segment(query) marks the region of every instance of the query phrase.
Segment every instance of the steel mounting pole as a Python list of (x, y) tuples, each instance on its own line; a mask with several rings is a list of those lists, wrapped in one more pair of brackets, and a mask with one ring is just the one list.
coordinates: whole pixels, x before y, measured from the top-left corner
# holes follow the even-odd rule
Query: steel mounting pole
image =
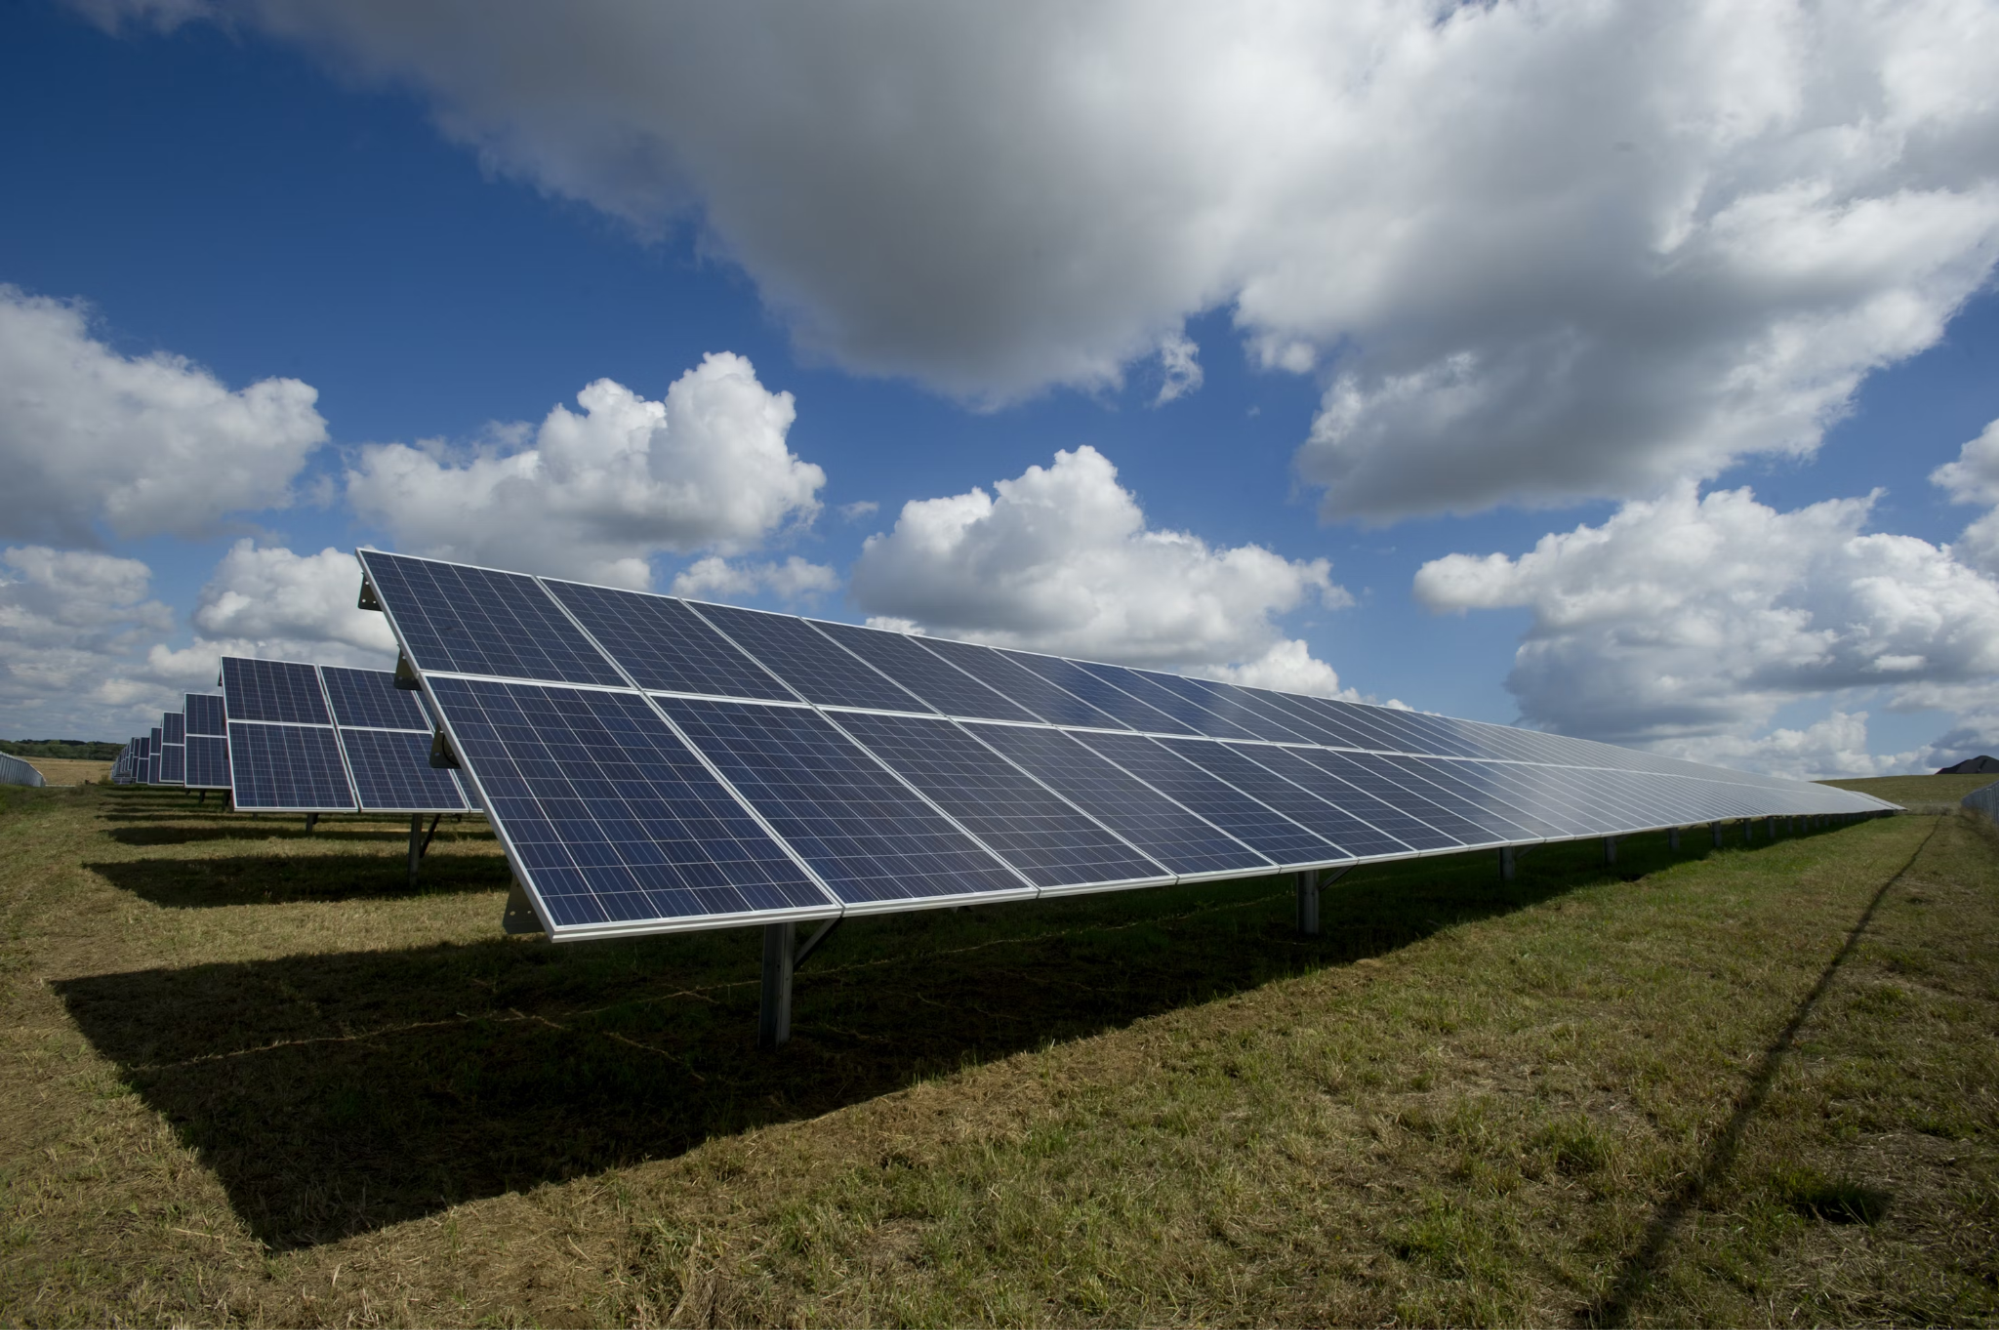
[(787, 922), (765, 925), (759, 1024), (759, 1043), (764, 1050), (774, 1050), (788, 1041), (790, 1033), (795, 949), (795, 924)]

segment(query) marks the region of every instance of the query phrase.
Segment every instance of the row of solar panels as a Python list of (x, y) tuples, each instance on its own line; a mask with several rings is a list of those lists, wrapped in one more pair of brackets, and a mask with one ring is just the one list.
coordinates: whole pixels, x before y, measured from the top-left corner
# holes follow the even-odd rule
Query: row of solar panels
[(224, 657), (221, 674), (222, 695), (187, 694), (182, 712), (167, 712), (148, 736), (135, 736), (114, 764), (113, 781), (230, 791), (234, 808), (257, 812), (461, 813), (475, 808), (454, 773), (430, 765), (434, 726), (417, 694), (396, 687), (391, 672)]
[(366, 551), (362, 606), (386, 610), (408, 666), (552, 938), (714, 927), (1296, 870), (1752, 817), (1877, 811), (1894, 807), (1848, 791), (1707, 767), (1536, 732)]

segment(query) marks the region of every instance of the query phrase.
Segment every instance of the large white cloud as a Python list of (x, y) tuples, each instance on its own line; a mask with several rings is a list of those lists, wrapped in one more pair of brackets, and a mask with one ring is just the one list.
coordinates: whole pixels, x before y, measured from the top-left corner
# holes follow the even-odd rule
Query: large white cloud
[[(1892, 707), (1926, 707), (1935, 689), (1989, 689), (1999, 671), (1999, 584), (1955, 559), (1951, 551), (1911, 537), (1863, 532), (1872, 499), (1833, 500), (1785, 514), (1758, 503), (1747, 489), (1700, 494), (1688, 483), (1661, 500), (1628, 504), (1601, 526), (1548, 535), (1525, 555), (1453, 555), (1424, 564), (1414, 581), (1418, 598), (1437, 612), (1525, 606), (1534, 613), (1507, 681), (1527, 719), (1557, 730), (1616, 741), (1719, 740), (1705, 748), (1720, 757), (1753, 752), (1750, 736), (1784, 704), (1808, 697), (1887, 687)], [(1849, 747), (1851, 718), (1792, 748), (1830, 753)]]
[(123, 669), (146, 638), (171, 629), (172, 611), (149, 595), (152, 572), (144, 562), (90, 551), (62, 551), (41, 545), (0, 550), (0, 711), (6, 715), (8, 735), (15, 738), (113, 738), (112, 733), (99, 733), (112, 717), (128, 728), (121, 740), (143, 720), (147, 706), (163, 711), (164, 696), (148, 685), (125, 678)]
[[(1326, 375), (1325, 404), (1298, 461), (1332, 516), (1365, 519), (1588, 495), (1640, 497), (1748, 454), (1809, 452), (1866, 371), (1932, 344), (1953, 311), (1991, 273), (1999, 234), (1999, 18), (1989, 0), (1448, 3), (1074, 3), (682, 6), (482, 0), (219, 0), (226, 18), (315, 48), (343, 70), (411, 86), (432, 102), (439, 126), (492, 166), (653, 229), (692, 217), (712, 249), (741, 263), (805, 346), (863, 371), (905, 375), (968, 398), (1004, 400), (1056, 384), (1113, 384), (1133, 361), (1161, 355), (1167, 397), (1193, 381), (1181, 352), (1188, 315), (1225, 306), (1265, 364)], [(135, 13), (169, 24), (202, 7), (184, 0), (90, 0), (107, 25)]]
[(1216, 550), (1191, 533), (1149, 529), (1135, 496), (1118, 484), (1113, 464), (1086, 445), (986, 490), (906, 503), (890, 532), (869, 537), (851, 575), (854, 601), (878, 619), (992, 643), (1132, 664), (1193, 668), (1278, 687), (1330, 693), (1339, 689), (1333, 670), (1279, 631), (1272, 618), (1312, 602), (1339, 607), (1350, 599), (1332, 580), (1327, 560), (1291, 561), (1255, 545)]
[(1999, 575), (1999, 421), (1994, 421), (1976, 438), (1963, 446), (1958, 459), (1937, 468), (1930, 476), (1933, 483), (1945, 489), (1957, 503), (1986, 505), (1989, 511), (1969, 525), (1954, 547), (1960, 557), (1995, 575)]
[(679, 377), (661, 402), (648, 400), (612, 380), (599, 379), (578, 394), (581, 415), (557, 404), (529, 440), (526, 426), (506, 427), (471, 451), (394, 444), (366, 446), (347, 478), (347, 496), (359, 515), (386, 528), (400, 548), (476, 563), (584, 578), (633, 588), (649, 587), (651, 554), (712, 549), (725, 554), (753, 547), (789, 524), (808, 522), (817, 513), (825, 472), (789, 453), (785, 439), (796, 414), (791, 394), (764, 389), (747, 358), (719, 352)]
[(234, 391), (187, 359), (162, 352), (135, 358), (121, 355), (91, 335), (84, 307), (0, 286), (0, 463), (7, 481), (0, 489), (0, 536), (94, 545), (99, 523), (121, 537), (209, 535), (226, 514), (283, 505), (308, 453), (328, 437), (313, 387), (294, 379), (273, 377)]

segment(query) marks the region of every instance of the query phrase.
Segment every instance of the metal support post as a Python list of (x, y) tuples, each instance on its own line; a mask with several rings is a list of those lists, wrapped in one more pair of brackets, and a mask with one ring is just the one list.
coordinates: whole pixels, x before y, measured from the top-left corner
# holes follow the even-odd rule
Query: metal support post
[(305, 815), (305, 827), (307, 834), (312, 834), (319, 816), (317, 813), (309, 813)]
[(1669, 850), (1676, 852), (1680, 850), (1681, 830), (1677, 827), (1669, 829)]
[(1296, 876), (1297, 910), (1297, 924), (1300, 934), (1315, 938), (1320, 932), (1320, 896), (1317, 870), (1300, 871)]
[(1766, 817), (1765, 821), (1765, 832), (1766, 840), (1774, 841), (1776, 837), (1776, 830), (1775, 819), (1772, 817)]
[(1719, 848), (1723, 845), (1722, 826), (1718, 820), (1710, 824), (1712, 844), (1714, 848)]
[(1603, 861), (1605, 865), (1611, 865), (1616, 862), (1617, 838), (1613, 837), (1604, 837), (1603, 842)]
[(765, 925), (759, 1027), (759, 1043), (764, 1050), (774, 1050), (788, 1041), (790, 1033), (793, 979), (795, 960), (795, 924), (787, 923)]
[(1498, 851), (1499, 861), (1500, 877), (1502, 881), (1513, 881), (1516, 874), (1516, 860), (1515, 847), (1503, 847)]

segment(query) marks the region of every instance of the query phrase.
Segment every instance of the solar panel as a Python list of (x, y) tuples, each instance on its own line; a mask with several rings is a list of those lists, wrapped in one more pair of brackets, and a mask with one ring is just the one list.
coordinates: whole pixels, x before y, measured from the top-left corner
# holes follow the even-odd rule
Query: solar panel
[(1172, 873), (948, 720), (851, 712), (838, 718), (843, 729), (1039, 887), (1141, 885), (1173, 881)]
[[(363, 773), (375, 761), (407, 778), (429, 721), (443, 726), (467, 792), (482, 800), (541, 921), (561, 938), (809, 918), (1288, 870), (1622, 832), (1713, 818), (1884, 807), (1866, 797), (1452, 718), (454, 565), (364, 551), (367, 590), (384, 608), (429, 706), (377, 679), (324, 677), (364, 802), (374, 798)], [(353, 722), (365, 720), (377, 756), (361, 756)]]
[(693, 608), (707, 621), (752, 655), (800, 696), (818, 704), (929, 713), (930, 706), (798, 618), (717, 605), (699, 604)]
[(677, 599), (546, 579), (543, 585), (581, 622), (595, 640), (633, 680), (643, 689), (751, 699), (794, 700), (792, 692)]
[(163, 715), (162, 730), (163, 742), (170, 745), (184, 744), (186, 734), (184, 714), (177, 712), (168, 712)]
[(809, 918), (838, 914), (837, 905), (637, 693), (445, 677), (427, 681), (451, 728), (454, 750), (478, 784), (484, 806), (526, 887), (545, 909), (554, 936), (584, 937), (656, 927), (726, 924), (744, 917)]
[(1061, 725), (1098, 727), (1116, 730), (1129, 729), (1122, 722), (1011, 660), (993, 648), (943, 639), (912, 637), (911, 641), (970, 675), (1045, 722)]
[(1245, 876), (1274, 870), (1275, 865), (1190, 810), (1174, 802), (1062, 731), (1045, 728), (980, 723), (967, 726), (973, 733), (1182, 878)]
[(431, 721), (423, 710), (417, 692), (396, 687), (393, 673), (322, 665), (320, 672), (338, 726), (431, 732)]
[(315, 813), (353, 811), (357, 804), (331, 727), (230, 720), (228, 725), (234, 807), (242, 811)]
[(185, 766), (185, 748), (183, 744), (167, 744), (163, 743), (161, 747), (161, 758), (159, 780), (162, 785), (180, 785), (184, 784)]
[(942, 714), (960, 717), (1002, 720), (1034, 721), (1035, 715), (921, 646), (904, 634), (812, 620), (812, 626), (857, 655)]
[(618, 686), (626, 681), (535, 580), (523, 575), (392, 555), (377, 551), (361, 551), (362, 564), (414, 664), (421, 669), (521, 679)]
[(161, 727), (153, 727), (149, 735), (147, 784), (161, 785), (161, 775), (163, 740)]
[(186, 733), (191, 736), (226, 736), (226, 711), (223, 696), (210, 694), (186, 694), (184, 701), (184, 714), (186, 721)]
[(812, 709), (668, 697), (659, 705), (742, 797), (852, 911), (902, 908), (914, 903), (1031, 897), (1035, 889)]
[(1191, 809), (1198, 809), (1206, 819), (1281, 867), (1299, 867), (1325, 864), (1348, 856), (1334, 843), (1192, 763), (1150, 737), (1078, 730), (1072, 737), (1168, 797)]
[(191, 789), (228, 790), (232, 785), (226, 733), (222, 735), (190, 735), (186, 744), (185, 767), (185, 785)]
[(317, 669), (313, 664), (226, 657), (222, 661), (222, 678), (227, 718), (230, 722), (247, 721), (331, 725)]

